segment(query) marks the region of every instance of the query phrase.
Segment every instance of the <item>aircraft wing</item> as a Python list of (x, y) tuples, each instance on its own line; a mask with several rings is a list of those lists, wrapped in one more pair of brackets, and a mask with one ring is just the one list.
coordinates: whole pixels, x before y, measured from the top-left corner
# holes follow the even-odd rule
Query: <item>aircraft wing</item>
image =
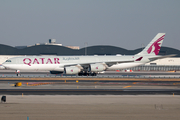
[(116, 64), (125, 63), (134, 62), (134, 60), (130, 60), (120, 61), (114, 61), (112, 60), (110, 61), (96, 62), (83, 63), (79, 63), (75, 64), (77, 63), (74, 64), (72, 63), (64, 65), (64, 67), (73, 66), (78, 66), (76, 67), (81, 66), (89, 66), (91, 64), (99, 64), (97, 63), (107, 65), (108, 67), (113, 65)]
[(105, 62), (106, 66), (107, 64), (108, 66), (109, 67), (115, 64), (125, 63), (134, 62), (134, 60), (128, 60), (126, 61), (111, 61)]

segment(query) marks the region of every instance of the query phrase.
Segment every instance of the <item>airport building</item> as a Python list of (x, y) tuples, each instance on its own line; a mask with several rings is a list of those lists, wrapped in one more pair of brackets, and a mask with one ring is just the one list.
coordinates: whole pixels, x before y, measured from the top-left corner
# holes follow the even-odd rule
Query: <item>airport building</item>
[[(18, 46), (14, 47), (6, 45), (0, 44), (0, 64), (1, 64), (6, 60), (13, 57), (28, 55), (54, 55), (67, 56), (72, 55), (70, 56), (83, 55), (129, 55), (133, 55), (139, 53), (144, 48), (141, 48), (133, 50), (128, 50), (123, 48), (112, 46), (104, 46), (106, 45), (98, 46), (92, 46), (79, 49), (79, 47), (77, 46), (63, 46), (62, 44), (58, 44), (54, 43), (57, 41), (54, 39), (49, 39), (49, 43), (39, 44), (37, 44), (29, 46)], [(146, 64), (142, 66), (134, 67), (136, 68), (130, 68), (133, 70), (163, 70), (161, 71), (178, 70), (179, 72), (180, 68), (180, 50), (172, 48), (166, 47), (161, 47), (161, 49), (159, 53), (159, 55), (165, 55), (176, 54), (176, 56), (174, 57), (162, 59), (157, 60)]]

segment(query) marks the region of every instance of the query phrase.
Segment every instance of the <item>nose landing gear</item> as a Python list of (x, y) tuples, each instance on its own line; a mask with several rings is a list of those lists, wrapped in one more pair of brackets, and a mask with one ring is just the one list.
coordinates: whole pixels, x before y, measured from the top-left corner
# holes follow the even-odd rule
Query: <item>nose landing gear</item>
[(17, 76), (22, 76), (20, 74), (20, 70), (16, 70), (16, 72), (15, 72)]

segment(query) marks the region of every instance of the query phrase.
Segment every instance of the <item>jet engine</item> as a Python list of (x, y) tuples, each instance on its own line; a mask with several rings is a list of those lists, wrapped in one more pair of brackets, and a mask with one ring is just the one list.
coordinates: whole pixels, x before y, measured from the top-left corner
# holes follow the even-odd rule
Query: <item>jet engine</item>
[(75, 66), (70, 66), (72, 67), (65, 67), (64, 69), (64, 73), (67, 74), (78, 74), (81, 70), (81, 69)]
[(106, 66), (102, 64), (90, 64), (89, 68), (91, 72), (101, 72), (105, 70), (106, 68)]

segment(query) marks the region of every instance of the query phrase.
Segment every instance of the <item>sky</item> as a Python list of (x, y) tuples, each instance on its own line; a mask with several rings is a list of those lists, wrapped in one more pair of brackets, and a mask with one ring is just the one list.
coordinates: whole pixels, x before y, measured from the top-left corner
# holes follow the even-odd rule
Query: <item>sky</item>
[(0, 0), (0, 44), (3, 44), (11, 46), (17, 46), (32, 45), (36, 43), (47, 43), (49, 39), (56, 39), (56, 43), (64, 44), (62, 45), (67, 46), (80, 46), (82, 48), (86, 46), (103, 45), (108, 45), (120, 47), (130, 50), (133, 50), (147, 45), (154, 37), (157, 33), (161, 32), (166, 33), (165, 39), (163, 43), (163, 46), (179, 49), (180, 51), (180, 37), (179, 39), (180, 31), (180, 0)]

